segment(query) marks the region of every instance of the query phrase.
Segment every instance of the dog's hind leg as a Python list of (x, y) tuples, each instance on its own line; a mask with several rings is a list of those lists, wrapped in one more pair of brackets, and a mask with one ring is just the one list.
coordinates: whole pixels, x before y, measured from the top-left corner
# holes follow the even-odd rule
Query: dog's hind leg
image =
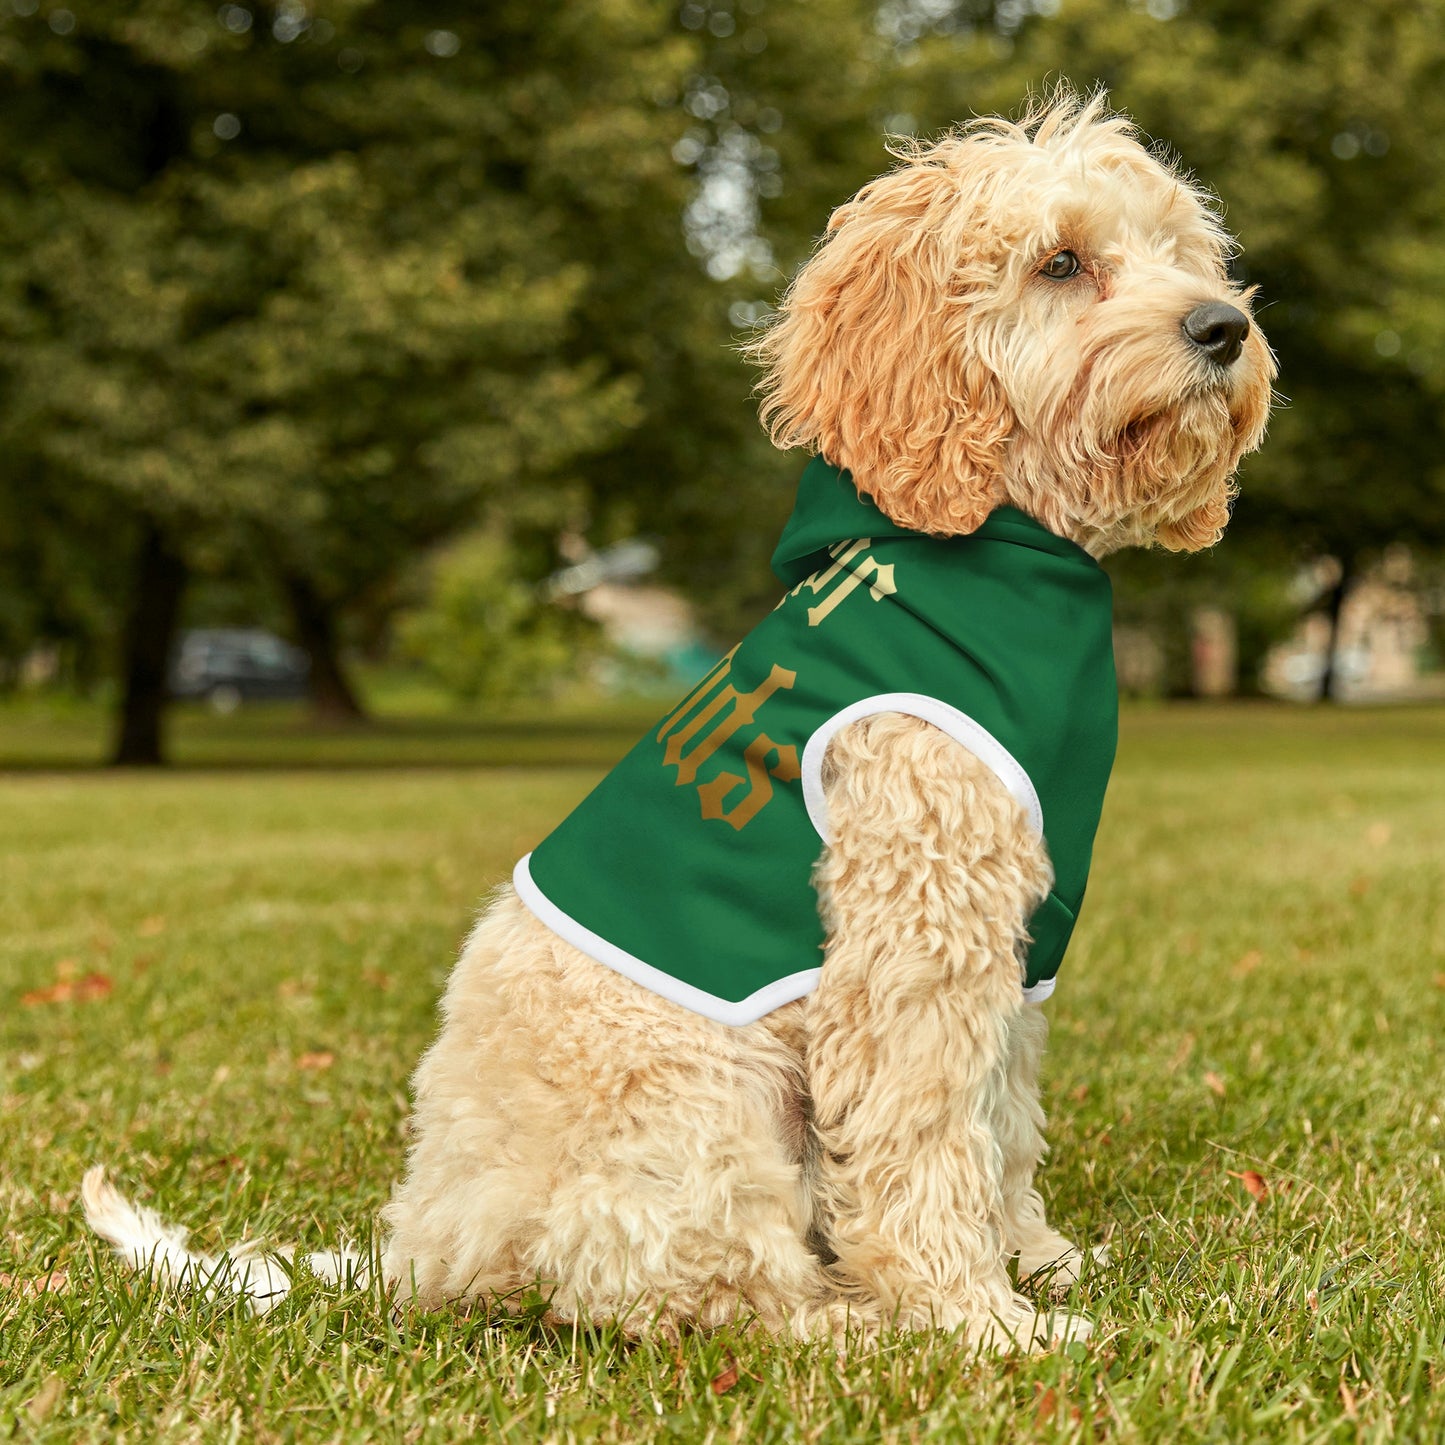
[(391, 1232), (382, 1268), (403, 1296), (427, 1305), (460, 1297), (508, 1304), (536, 1290), (558, 1320), (617, 1320), (631, 1333), (677, 1334), (686, 1323), (708, 1326), (750, 1319), (776, 1332), (791, 1329), (801, 1307), (825, 1292), (821, 1263), (807, 1245), (812, 1200), (804, 1179), (805, 1114), (799, 1002), (744, 1028), (729, 1027), (686, 1011), (586, 957), (550, 932), (505, 888), (473, 935), (446, 991), (443, 1031), (418, 1069), (409, 1174), (385, 1212)]
[(988, 1346), (1034, 1346), (1087, 1334), (1088, 1322), (1067, 1316), (1039, 1316), (1033, 1303), (1015, 1293), (1008, 1278), (1003, 1153), (995, 1130), (1011, 1031), (1022, 1007), (1017, 951), (1029, 913), (1050, 882), (1047, 855), (1020, 808), (990, 769), (945, 734), (912, 717), (884, 714), (853, 724), (835, 738), (823, 778), (832, 840), (815, 874), (828, 936), (820, 986), (809, 1002), (808, 1064), (817, 1133), (819, 1210), (839, 1274), (905, 1326), (966, 1326), (971, 1341)]

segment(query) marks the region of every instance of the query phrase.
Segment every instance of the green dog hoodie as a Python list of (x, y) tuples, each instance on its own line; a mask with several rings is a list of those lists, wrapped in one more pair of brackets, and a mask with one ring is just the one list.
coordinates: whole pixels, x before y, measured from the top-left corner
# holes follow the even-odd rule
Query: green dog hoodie
[(726, 1024), (745, 1025), (816, 988), (824, 964), (824, 932), (810, 875), (829, 836), (821, 769), (829, 741), (844, 725), (881, 711), (913, 715), (936, 726), (990, 766), (1046, 841), (1055, 872), (1054, 888), (1032, 916), (1020, 969), (1024, 997), (1038, 1002), (1050, 994), (1081, 905), (1117, 737), (1117, 693), (1112, 654), (1112, 602), (1109, 578), (1085, 551), (1014, 508), (1000, 507), (970, 536), (934, 538), (896, 525), (856, 490), (849, 474), (818, 458), (803, 473), (795, 508), (772, 560), (787, 592), (774, 610), (708, 673), (514, 871), (520, 900), (555, 932), (594, 959), (684, 1007)]

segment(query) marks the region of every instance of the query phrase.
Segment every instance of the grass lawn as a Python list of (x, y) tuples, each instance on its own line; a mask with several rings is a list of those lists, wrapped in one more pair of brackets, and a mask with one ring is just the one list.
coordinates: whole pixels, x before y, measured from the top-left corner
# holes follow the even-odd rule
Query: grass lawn
[(395, 1319), (371, 1292), (333, 1292), (308, 1279), (270, 1317), (151, 1291), (87, 1241), (75, 1205), (86, 1165), (106, 1160), (134, 1196), (193, 1226), (203, 1248), (252, 1232), (317, 1248), (367, 1230), (403, 1160), (407, 1073), (432, 1032), (434, 1000), (478, 901), (632, 738), (638, 718), (515, 720), (500, 729), (432, 722), (335, 740), (302, 733), (287, 719), (188, 720), (176, 750), (193, 767), (158, 777), (53, 769), (95, 755), (91, 722), (0, 717), (0, 757), (41, 766), (0, 777), (0, 1438), (48, 1440), (798, 1440), (1437, 1441), (1445, 1439), (1445, 1087), (1445, 710), (1307, 711), (1246, 707), (1129, 712), (1084, 919), (1055, 1000), (1046, 1092), (1055, 1150), (1043, 1186), (1064, 1232), (1113, 1246), (1075, 1301), (1099, 1322), (1095, 1341), (1049, 1357), (975, 1361), (953, 1338), (910, 1336), (840, 1364), (829, 1350), (723, 1337), (690, 1340), (680, 1352), (451, 1312)]

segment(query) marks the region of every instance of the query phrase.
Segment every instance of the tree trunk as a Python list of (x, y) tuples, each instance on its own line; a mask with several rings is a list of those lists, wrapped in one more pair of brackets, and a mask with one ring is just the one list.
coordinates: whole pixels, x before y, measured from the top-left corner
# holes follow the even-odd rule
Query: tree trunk
[(1353, 556), (1343, 555), (1339, 558), (1340, 574), (1329, 595), (1327, 606), (1329, 629), (1327, 645), (1318, 698), (1321, 702), (1337, 700), (1338, 677), (1337, 660), (1340, 641), (1340, 624), (1344, 603), (1354, 580), (1355, 564)]
[(366, 720), (366, 714), (345, 672), (339, 654), (333, 610), (304, 575), (286, 573), (284, 580), (298, 643), (310, 656), (309, 692), (313, 715), (318, 721), (330, 724), (354, 723)]
[(163, 764), (162, 726), (167, 694), (167, 672), (187, 576), (186, 564), (154, 522), (147, 521), (138, 551), (131, 602), (123, 637), (123, 697), (112, 764), (122, 766), (157, 766)]

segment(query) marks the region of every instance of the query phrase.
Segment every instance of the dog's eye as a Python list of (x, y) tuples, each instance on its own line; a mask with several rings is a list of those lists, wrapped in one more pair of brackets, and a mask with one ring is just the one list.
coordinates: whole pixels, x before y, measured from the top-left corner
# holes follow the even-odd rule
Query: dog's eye
[(1081, 271), (1081, 264), (1076, 254), (1069, 250), (1061, 250), (1049, 257), (1040, 268), (1040, 273), (1050, 279), (1059, 280), (1070, 279)]

